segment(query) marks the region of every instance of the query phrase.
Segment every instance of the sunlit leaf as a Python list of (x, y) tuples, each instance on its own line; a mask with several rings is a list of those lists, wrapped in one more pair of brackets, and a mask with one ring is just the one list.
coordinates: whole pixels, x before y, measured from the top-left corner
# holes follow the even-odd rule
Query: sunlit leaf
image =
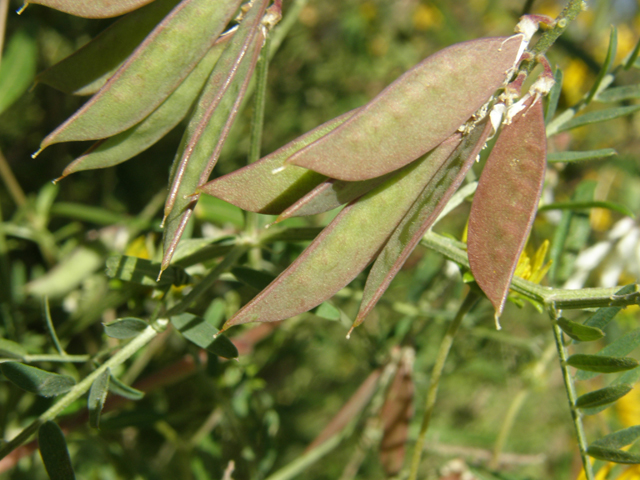
[[(623, 357), (629, 354), (639, 346), (640, 346), (640, 328), (629, 332), (616, 339), (597, 353), (596, 356)], [(586, 372), (578, 372), (576, 379), (579, 380), (586, 380), (597, 375)]]
[(535, 101), (535, 95), (525, 105), (524, 109), (508, 124), (504, 125), (484, 167), (474, 198), (469, 218), (468, 235), (468, 252), (470, 268), (478, 284), (494, 306), (497, 319), (502, 312), (513, 274), (532, 227), (543, 185), (546, 166), (546, 138), (541, 101)]
[(581, 395), (576, 401), (575, 406), (578, 408), (585, 409), (594, 408), (606, 405), (610, 405), (630, 392), (633, 387), (628, 384), (617, 385), (611, 386)]
[(575, 354), (566, 359), (567, 365), (589, 372), (606, 373), (611, 373), (629, 370), (633, 369), (639, 365), (638, 361), (632, 358), (624, 357), (618, 357), (599, 355)]
[(523, 36), (517, 35), (508, 38), (500, 37), (479, 39), (450, 46), (429, 57), (399, 78), (340, 127), (292, 156), (287, 162), (313, 170), (333, 178), (350, 181), (358, 181), (380, 176), (404, 166), (438, 145), (451, 135), (476, 112), (507, 79), (507, 73), (515, 64)]
[(149, 324), (143, 320), (131, 317), (123, 318), (107, 323), (104, 323), (105, 334), (110, 337), (118, 339), (127, 339), (136, 336), (141, 332), (147, 328)]
[(640, 464), (640, 455), (635, 454), (620, 450), (603, 447), (596, 445), (592, 445), (587, 448), (586, 453), (590, 456), (600, 460), (623, 464)]
[(238, 351), (234, 344), (224, 335), (220, 335), (215, 338), (219, 331), (214, 327), (202, 318), (188, 313), (185, 313), (171, 317), (171, 322), (176, 329), (188, 340), (212, 353), (225, 358), (236, 358), (238, 355)]
[(29, 392), (36, 394), (40, 396), (49, 397), (60, 395), (67, 392), (77, 384), (74, 379), (68, 376), (53, 373), (20, 363), (14, 362), (8, 362), (0, 365), (0, 370), (5, 377), (15, 385)]
[(634, 113), (640, 109), (640, 105), (632, 105), (634, 106), (622, 107), (618, 107), (595, 111), (591, 112), (575, 117), (558, 127), (558, 132), (569, 130), (583, 126), (607, 121)]
[(109, 381), (111, 373), (109, 368), (107, 368), (94, 380), (89, 391), (88, 401), (89, 419), (89, 424), (94, 428), (98, 428), (101, 414), (109, 389)]
[(51, 421), (46, 421), (38, 428), (38, 446), (42, 460), (47, 471), (50, 480), (74, 480), (75, 477), (69, 454), (63, 432), (55, 422)]
[(635, 442), (640, 436), (640, 426), (632, 426), (632, 427), (617, 431), (595, 441), (590, 445), (611, 449), (619, 449)]
[(105, 168), (119, 164), (131, 158), (153, 145), (175, 127), (187, 114), (211, 71), (231, 36), (225, 35), (220, 39), (174, 91), (164, 100), (162, 104), (141, 122), (126, 130), (110, 138), (99, 141), (80, 157), (69, 164), (62, 173), (63, 177), (75, 172), (90, 169)]

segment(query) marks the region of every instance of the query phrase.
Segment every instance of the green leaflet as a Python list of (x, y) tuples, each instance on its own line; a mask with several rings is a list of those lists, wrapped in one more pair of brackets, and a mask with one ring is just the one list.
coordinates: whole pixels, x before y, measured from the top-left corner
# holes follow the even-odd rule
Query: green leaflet
[(160, 289), (168, 287), (172, 285), (178, 286), (187, 284), (192, 282), (191, 278), (184, 269), (176, 266), (172, 266), (164, 272), (161, 280), (156, 281), (160, 268), (160, 264), (149, 260), (130, 256), (118, 255), (107, 258), (106, 267), (106, 275), (112, 278), (117, 278), (124, 281), (136, 283), (153, 287)]
[(585, 409), (594, 408), (612, 404), (613, 403), (627, 394), (634, 388), (628, 384), (620, 384), (611, 386), (581, 395), (576, 401), (575, 407)]
[(171, 322), (174, 327), (179, 330), (182, 335), (190, 341), (216, 355), (226, 358), (238, 358), (238, 351), (234, 344), (224, 335), (218, 335), (219, 331), (200, 317), (187, 313), (182, 314), (171, 317)]
[(19, 30), (10, 37), (0, 65), (0, 114), (4, 111), (28, 89), (33, 80), (35, 74), (38, 54), (37, 44), (34, 36), (30, 34), (25, 30)]
[(164, 253), (162, 263), (162, 271), (168, 267), (178, 242), (192, 214), (199, 195), (196, 191), (199, 185), (206, 181), (218, 158), (225, 139), (234, 120), (255, 67), (260, 50), (265, 38), (259, 25), (269, 0), (263, 0), (251, 7), (234, 36), (234, 41), (228, 45), (213, 70), (184, 134), (170, 173), (170, 190), (165, 204), (164, 217), (165, 230), (163, 237)]
[(175, 7), (179, 0), (155, 0), (150, 4), (131, 13), (115, 22), (93, 39), (75, 52), (37, 75), (36, 82), (43, 83), (68, 94), (83, 95), (90, 95), (98, 91), (118, 69), (126, 59), (162, 19)]
[(127, 160), (140, 153), (154, 144), (168, 133), (187, 115), (210, 73), (232, 35), (223, 35), (186, 78), (166, 99), (162, 104), (147, 117), (138, 124), (125, 131), (107, 139), (99, 141), (80, 157), (68, 165), (63, 172), (63, 177), (78, 171), (114, 166)]
[(535, 96), (526, 101), (524, 110), (517, 114), (511, 123), (504, 126), (488, 158), (475, 193), (469, 218), (468, 235), (468, 253), (470, 269), (478, 284), (494, 306), (497, 320), (502, 312), (514, 271), (532, 226), (543, 185), (546, 165), (546, 140), (542, 105), (542, 101)]
[(604, 337), (605, 335), (601, 329), (571, 321), (563, 317), (557, 319), (558, 325), (566, 335), (575, 340), (585, 342), (597, 340)]
[(603, 447), (594, 444), (588, 447), (586, 453), (590, 456), (604, 461), (608, 461), (621, 464), (640, 464), (640, 456), (626, 451)]
[[(282, 320), (307, 311), (326, 300), (351, 281), (373, 260), (437, 169), (437, 165), (445, 159), (436, 160), (442, 153), (441, 149), (434, 150), (400, 171), (377, 188), (346, 206), (297, 259), (264, 290), (225, 323), (223, 330), (235, 325), (256, 321), (265, 322)], [(456, 146), (448, 145), (451, 150)]]
[(89, 412), (89, 422), (91, 427), (98, 429), (102, 410), (109, 390), (110, 369), (108, 368), (102, 372), (93, 382), (90, 389), (87, 404)]
[(38, 448), (50, 480), (74, 480), (75, 478), (69, 454), (63, 432), (55, 422), (51, 421), (46, 421), (38, 428)]
[(0, 370), (5, 377), (15, 385), (29, 392), (46, 397), (50, 397), (60, 395), (69, 391), (76, 383), (74, 379), (68, 376), (52, 373), (35, 367), (14, 362), (8, 362), (0, 365)]
[(426, 230), (432, 226), (449, 199), (457, 189), (469, 170), (493, 129), (490, 121), (478, 126), (460, 142), (460, 135), (456, 134), (449, 140), (443, 143), (438, 149), (445, 147), (448, 143), (452, 144), (452, 148), (434, 173), (433, 177), (425, 187), (411, 208), (394, 231), (373, 265), (364, 288), (362, 301), (353, 327), (360, 325), (388, 287), (424, 234)]
[(382, 175), (402, 167), (437, 146), (451, 135), (490, 99), (493, 93), (503, 85), (516, 61), (524, 36), (516, 35), (511, 37), (486, 38), (453, 45), (429, 57), (394, 82), (339, 128), (291, 157), (288, 162), (340, 180), (359, 181)]
[(66, 141), (91, 140), (106, 138), (126, 130), (142, 120), (160, 105), (191, 71), (214, 43), (239, 6), (240, 0), (221, 0), (214, 2), (206, 0), (183, 0), (180, 4), (170, 12), (103, 87), (71, 117), (45, 138), (41, 144), (41, 150), (52, 144)]
[(127, 339), (136, 336), (148, 327), (148, 323), (140, 319), (132, 317), (127, 317), (103, 324), (104, 326), (105, 334), (110, 337), (118, 339)]
[(231, 173), (218, 178), (200, 187), (199, 191), (219, 198), (248, 211), (266, 214), (279, 214), (326, 179), (326, 177), (303, 168), (288, 165), (283, 169), (285, 160), (298, 151), (317, 140), (338, 127), (352, 116), (358, 110), (353, 110), (323, 124), (256, 162)]
[(634, 106), (622, 107), (615, 107), (591, 112), (575, 117), (564, 123), (558, 127), (557, 132), (565, 131), (587, 125), (607, 121), (634, 113), (640, 109), (640, 105), (632, 105)]
[[(640, 346), (640, 328), (631, 331), (618, 338), (602, 349), (598, 353), (593, 356), (597, 357), (600, 356), (621, 358), (629, 354), (639, 346)], [(586, 380), (594, 377), (598, 374), (587, 372), (579, 372), (576, 376), (576, 380)]]
[(596, 446), (613, 449), (618, 449), (634, 443), (640, 436), (640, 426), (634, 426), (610, 434), (593, 442), (591, 446)]
[(88, 18), (107, 18), (122, 15), (131, 11), (139, 8), (149, 3), (154, 0), (50, 0), (30, 0), (25, 2), (25, 7), (29, 4), (39, 4), (73, 15)]
[(604, 149), (585, 151), (570, 151), (549, 153), (547, 156), (547, 163), (573, 162), (597, 159), (617, 155), (616, 149), (606, 148)]
[(124, 398), (135, 401), (144, 398), (145, 392), (136, 389), (132, 387), (125, 384), (111, 374), (109, 384), (109, 391)]
[(596, 96), (596, 100), (603, 102), (618, 102), (640, 98), (640, 84), (626, 86), (614, 87), (609, 88), (601, 92)]

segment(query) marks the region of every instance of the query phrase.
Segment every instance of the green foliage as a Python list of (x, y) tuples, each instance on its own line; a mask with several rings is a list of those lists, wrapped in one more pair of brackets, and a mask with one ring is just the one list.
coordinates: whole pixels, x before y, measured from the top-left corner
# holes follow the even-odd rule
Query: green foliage
[[(575, 432), (587, 480), (595, 478), (588, 458), (636, 464), (638, 429), (622, 407), (637, 404), (639, 330), (635, 326), (638, 285), (617, 286), (637, 279), (638, 229), (630, 218), (640, 207), (640, 173), (633, 155), (640, 44), (624, 22), (609, 31), (612, 12), (605, 8), (574, 23), (583, 3), (575, 0), (526, 47), (533, 53), (516, 65), (525, 34), (485, 38), (489, 30), (508, 35), (517, 20), (502, 3), (355, 2), (159, 0), (91, 1), (43, 0), (9, 21), (0, 71), (0, 189), (0, 341), (2, 456), (16, 465), (37, 432), (43, 462), (20, 462), (9, 475), (13, 478), (74, 478), (73, 467), (81, 478), (373, 478), (446, 476), (448, 452), (487, 451), (469, 472), (481, 478), (572, 478)], [(503, 310), (503, 331), (493, 330), (490, 319)], [(93, 95), (84, 105), (50, 87), (72, 95)], [(41, 156), (27, 159), (43, 136)], [(551, 47), (568, 28), (563, 49)], [(65, 142), (91, 139), (93, 146)], [(558, 367), (566, 388), (558, 389)], [(609, 416), (592, 418), (607, 407)]]

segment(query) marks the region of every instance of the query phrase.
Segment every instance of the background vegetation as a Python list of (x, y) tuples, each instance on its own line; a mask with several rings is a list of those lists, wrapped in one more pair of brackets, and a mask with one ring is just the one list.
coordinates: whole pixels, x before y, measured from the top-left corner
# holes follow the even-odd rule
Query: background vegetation
[[(418, 247), (371, 316), (347, 342), (344, 337), (358, 306), (363, 274), (332, 301), (342, 314), (332, 320), (309, 313), (278, 324), (233, 328), (228, 334), (241, 353), (237, 361), (226, 361), (191, 344), (170, 328), (116, 371), (119, 378), (147, 394), (134, 402), (110, 395), (98, 431), (86, 423), (86, 399), (75, 401), (59, 419), (78, 478), (223, 478), (231, 460), (235, 463), (234, 479), (269, 477), (297, 460), (372, 371), (399, 363), (402, 354), (413, 375), (415, 413), (408, 427), (409, 446), (417, 437), (430, 373), (440, 341), (466, 290), (458, 268), (433, 251)], [(31, 160), (41, 140), (84, 102), (38, 84), (0, 114), (0, 160), (5, 188), (0, 188), (1, 337), (17, 341), (32, 355), (56, 354), (45, 320), (42, 295), (48, 295), (52, 322), (66, 353), (93, 359), (82, 363), (37, 362), (37, 366), (81, 379), (122, 343), (104, 335), (103, 324), (121, 317), (148, 317), (156, 306), (157, 291), (105, 276), (105, 262), (113, 253), (160, 259), (160, 221), (169, 170), (184, 124), (137, 158), (112, 168), (77, 173), (55, 185), (50, 184), (89, 144), (55, 144)], [(493, 308), (483, 300), (465, 319), (445, 369), (421, 467), (422, 478), (448, 478), (442, 466), (461, 458), (482, 478), (577, 478), (581, 465), (549, 321), (526, 302), (507, 304), (500, 333), (493, 328)], [(267, 153), (325, 121), (368, 101), (399, 75), (430, 54), (450, 44), (480, 37), (510, 34), (524, 8), (556, 17), (562, 3), (485, 0), (420, 2), (416, 0), (328, 2), (284, 1), (283, 12), (301, 6), (295, 23), (270, 64), (262, 152)], [(640, 172), (637, 117), (629, 116), (559, 134), (549, 143), (549, 151), (615, 148), (618, 155), (602, 160), (550, 166), (544, 201), (568, 201), (581, 186), (594, 185), (594, 199), (614, 202), (640, 212)], [(612, 24), (618, 28), (618, 64), (638, 40), (639, 5), (634, 1), (594, 0), (547, 55), (565, 74), (558, 112), (576, 103), (592, 85), (606, 56)], [(610, 210), (594, 209), (581, 213), (583, 234), (575, 246), (575, 255), (598, 242), (625, 239), (633, 247), (616, 250), (595, 265), (558, 266), (552, 281), (557, 286), (585, 267), (585, 286), (635, 283), (640, 269), (635, 223), (617, 237), (610, 231), (624, 215)], [(20, 18), (13, 13), (21, 3), (10, 2), (6, 39), (25, 32), (37, 47), (36, 66), (38, 72), (63, 58), (105, 28), (113, 20), (86, 20), (31, 4)], [(378, 452), (381, 430), (374, 401), (347, 426), (340, 445), (304, 471), (307, 479), (350, 478), (350, 468), (356, 468), (358, 478), (384, 478), (384, 458)], [(0, 425), (6, 441), (55, 401), (21, 391), (6, 381), (0, 381)], [(192, 311), (217, 327), (257, 291), (227, 273)], [(210, 238), (241, 232), (245, 223), (241, 210), (206, 197), (198, 205), (192, 236)], [(640, 424), (640, 390), (635, 389), (612, 408), (585, 419), (587, 435), (594, 439), (619, 428)], [(238, 117), (214, 176), (246, 165), (251, 115), (250, 103)], [(0, 479), (48, 478), (32, 443), (1, 461)], [(560, 216), (557, 210), (538, 214), (528, 249), (530, 256), (547, 240), (553, 240)], [(301, 253), (304, 243), (276, 242), (264, 255), (276, 272)], [(464, 203), (436, 227), (436, 231), (461, 240), (469, 209)], [(637, 307), (628, 307), (607, 328), (607, 338), (618, 338), (637, 327)], [(288, 221), (288, 226), (322, 226), (335, 214)], [(617, 85), (636, 85), (639, 74), (632, 69), (616, 78)], [(581, 394), (606, 385), (601, 376), (580, 384)], [(213, 264), (210, 260), (189, 271), (197, 277)], [(502, 430), (514, 405), (518, 407), (510, 430)], [(583, 321), (591, 312), (575, 312), (570, 318)], [(609, 478), (623, 478), (620, 466)], [(586, 345), (582, 350), (595, 353), (597, 346)]]

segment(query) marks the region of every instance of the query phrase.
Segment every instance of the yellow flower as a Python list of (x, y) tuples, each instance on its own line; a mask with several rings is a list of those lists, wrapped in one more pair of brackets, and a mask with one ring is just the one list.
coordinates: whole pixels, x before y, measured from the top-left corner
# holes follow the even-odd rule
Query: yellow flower
[(532, 262), (525, 249), (521, 254), (515, 270), (514, 275), (534, 283), (539, 284), (549, 270), (552, 262), (548, 261), (545, 265), (544, 260), (549, 248), (549, 241), (545, 240), (535, 253)]

